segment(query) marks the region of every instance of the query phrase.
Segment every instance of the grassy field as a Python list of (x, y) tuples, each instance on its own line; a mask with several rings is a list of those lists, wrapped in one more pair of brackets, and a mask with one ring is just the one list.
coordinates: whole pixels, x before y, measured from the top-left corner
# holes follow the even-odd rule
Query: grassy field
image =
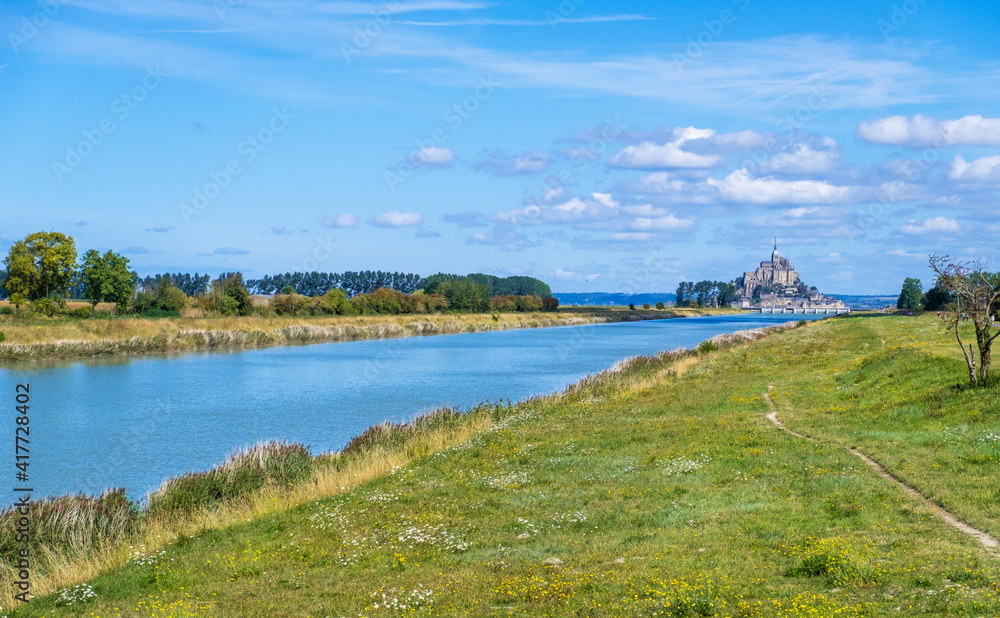
[(277, 317), (210, 317), (87, 319), (0, 316), (0, 330), (5, 336), (5, 342), (0, 344), (0, 362), (45, 358), (56, 358), (158, 352), (205, 348), (229, 348), (456, 333), (644, 319), (659, 319), (735, 312), (731, 309), (711, 309), (629, 310), (623, 307), (564, 307), (555, 312), (503, 313), (494, 318), (489, 314), (441, 314), (385, 316)]
[[(398, 615), (545, 616), (1000, 616), (1000, 561), (975, 540), (944, 523), (924, 503), (878, 475), (842, 446), (852, 444), (963, 520), (1000, 535), (1000, 407), (996, 389), (965, 389), (957, 346), (934, 317), (850, 316), (805, 324), (747, 344), (732, 336), (716, 337), (719, 351), (635, 359), (552, 396), (471, 416), (465, 422), (368, 453), (368, 459), (333, 465), (307, 486), (284, 494), (275, 492), (190, 520), (160, 523), (129, 547), (104, 552), (109, 571), (68, 566), (51, 585), (87, 584), (38, 599), (11, 616), (394, 616)], [(766, 419), (768, 384), (780, 421), (817, 442), (788, 435)]]

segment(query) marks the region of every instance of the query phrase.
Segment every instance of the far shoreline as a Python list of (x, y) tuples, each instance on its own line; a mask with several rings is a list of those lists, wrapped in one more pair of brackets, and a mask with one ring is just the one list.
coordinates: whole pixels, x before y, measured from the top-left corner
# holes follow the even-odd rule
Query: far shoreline
[(6, 341), (0, 344), (0, 365), (36, 360), (53, 360), (223, 349), (257, 348), (288, 345), (495, 331), (504, 330), (741, 314), (746, 312), (730, 308), (630, 309), (626, 307), (567, 306), (551, 312), (484, 314), (428, 314), (316, 317), (210, 317), (95, 319), (0, 319), (0, 332), (6, 333)]

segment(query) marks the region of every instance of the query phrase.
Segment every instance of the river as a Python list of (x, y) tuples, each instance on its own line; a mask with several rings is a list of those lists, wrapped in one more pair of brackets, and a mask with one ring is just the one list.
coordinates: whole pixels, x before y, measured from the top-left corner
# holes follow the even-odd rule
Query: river
[(221, 462), (231, 450), (260, 440), (287, 439), (309, 445), (313, 453), (339, 449), (366, 428), (385, 420), (405, 421), (424, 411), (447, 405), (466, 409), (482, 401), (519, 400), (556, 391), (623, 358), (696, 345), (713, 335), (819, 316), (742, 314), (735, 315), (318, 344), (269, 348), (10, 364), (0, 368), (0, 404), (10, 411), (1, 440), (3, 456), (0, 490), (8, 504), (13, 500), (15, 483), (15, 386), (30, 384), (30, 454), (27, 486), (34, 488), (33, 497), (82, 492), (97, 493), (109, 487), (125, 487), (131, 497), (140, 498), (166, 478), (190, 471), (201, 471)]

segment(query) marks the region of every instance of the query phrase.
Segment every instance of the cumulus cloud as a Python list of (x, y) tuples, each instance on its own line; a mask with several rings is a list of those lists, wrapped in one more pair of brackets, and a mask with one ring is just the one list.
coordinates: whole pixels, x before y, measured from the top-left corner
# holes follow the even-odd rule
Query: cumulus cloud
[(325, 216), (322, 221), (322, 226), (330, 228), (349, 228), (357, 226), (359, 219), (358, 215), (354, 213), (347, 213), (343, 214), (340, 214), (333, 217)]
[(541, 151), (534, 151), (511, 155), (499, 150), (495, 150), (489, 153), (486, 159), (476, 162), (473, 166), (475, 170), (490, 173), (497, 176), (509, 176), (533, 174), (545, 172), (548, 168), (551, 158), (548, 153)]
[(970, 162), (966, 162), (964, 158), (959, 155), (955, 159), (948, 174), (949, 178), (962, 182), (977, 183), (1000, 183), (1000, 155), (977, 158)]
[(412, 212), (406, 213), (398, 211), (390, 211), (368, 219), (367, 223), (373, 226), (390, 228), (412, 226), (420, 226), (423, 222), (423, 217), (421, 213), (417, 212)]
[(496, 220), (509, 225), (536, 224), (576, 224), (600, 221), (607, 221), (616, 217), (620, 209), (619, 204), (608, 194), (594, 193), (584, 198), (575, 197), (565, 202), (550, 206), (531, 205), (524, 208), (499, 213), (492, 217)]
[(411, 157), (412, 162), (416, 165), (433, 168), (445, 168), (450, 166), (454, 162), (455, 158), (451, 150), (447, 148), (431, 147), (427, 147), (419, 150)]
[(551, 277), (556, 280), (567, 282), (572, 281), (590, 281), (596, 279), (600, 276), (598, 273), (588, 274), (577, 272), (559, 267), (551, 273)]
[(860, 122), (857, 129), (857, 137), (871, 143), (917, 147), (945, 147), (953, 145), (994, 146), (1000, 145), (1000, 118), (985, 118), (979, 115), (970, 115), (954, 120), (938, 121), (930, 117), (917, 114), (910, 118), (898, 115), (881, 118), (868, 122)]
[(721, 180), (709, 178), (707, 183), (718, 188), (722, 198), (727, 201), (739, 203), (762, 204), (824, 204), (844, 202), (851, 198), (852, 188), (832, 185), (824, 181), (810, 180), (781, 180), (768, 177), (760, 178), (751, 177), (746, 168), (733, 172)]
[(662, 216), (654, 218), (644, 217), (637, 217), (628, 224), (631, 230), (642, 232), (657, 231), (671, 231), (690, 230), (695, 227), (695, 222), (693, 218), (678, 218), (672, 213)]
[(922, 235), (936, 233), (955, 233), (960, 231), (960, 226), (956, 220), (948, 219), (944, 217), (936, 217), (926, 220), (922, 223), (912, 220), (900, 228), (904, 234), (913, 235)]
[(823, 147), (818, 149), (809, 144), (801, 143), (791, 145), (761, 164), (760, 168), (761, 172), (792, 175), (812, 175), (825, 173), (836, 167), (840, 160), (841, 154), (834, 140), (826, 138), (822, 141)]
[(640, 169), (699, 168), (713, 167), (723, 159), (718, 155), (701, 155), (682, 148), (693, 140), (715, 137), (715, 132), (710, 129), (700, 129), (693, 127), (673, 129), (670, 140), (660, 143), (648, 141), (626, 147), (609, 160), (610, 165), (617, 167)]

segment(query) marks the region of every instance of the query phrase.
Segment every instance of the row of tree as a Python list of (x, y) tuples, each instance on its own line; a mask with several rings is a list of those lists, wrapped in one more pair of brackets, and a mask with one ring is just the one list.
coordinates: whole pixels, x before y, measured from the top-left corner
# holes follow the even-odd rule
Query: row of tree
[(370, 293), (380, 288), (389, 288), (406, 294), (410, 294), (421, 288), (424, 280), (420, 275), (409, 273), (374, 271), (349, 271), (342, 273), (324, 273), (313, 271), (267, 275), (260, 279), (246, 279), (246, 286), (251, 293), (268, 295), (277, 293), (290, 285), (298, 293), (309, 296), (319, 296), (331, 289), (342, 288), (350, 295)]
[(735, 284), (728, 282), (704, 280), (697, 282), (681, 282), (678, 286), (675, 293), (676, 306), (681, 307), (687, 306), (708, 307), (726, 307), (736, 299), (738, 292)]
[(896, 303), (897, 309), (913, 311), (914, 310), (941, 311), (946, 309), (950, 303), (956, 302), (955, 296), (944, 287), (944, 282), (939, 276), (935, 284), (925, 294), (921, 280), (914, 278), (905, 278), (901, 291)]
[[(93, 250), (86, 252), (80, 265), (76, 264), (77, 254), (73, 238), (57, 232), (37, 232), (14, 244), (4, 262), (6, 270), (0, 271), (0, 298), (7, 296), (17, 308), (28, 302), (50, 315), (67, 297), (86, 298), (94, 309), (99, 302), (114, 303), (119, 314), (128, 309), (141, 314), (153, 310), (175, 312), (187, 306), (198, 306), (227, 315), (247, 315), (255, 311), (249, 295), (252, 291), (283, 296), (270, 304), (276, 310), (297, 312), (307, 305), (313, 313), (406, 313), (444, 310), (476, 312), (501, 311), (532, 311), (559, 307), (546, 283), (531, 277), (517, 276), (504, 278), (478, 273), (465, 276), (441, 273), (424, 278), (416, 274), (376, 271), (333, 273), (287, 273), (244, 282), (239, 272), (222, 273), (215, 281), (208, 274), (168, 273), (140, 279), (129, 267), (129, 259), (110, 251), (102, 255)], [(326, 298), (323, 302), (305, 302), (304, 298)]]

